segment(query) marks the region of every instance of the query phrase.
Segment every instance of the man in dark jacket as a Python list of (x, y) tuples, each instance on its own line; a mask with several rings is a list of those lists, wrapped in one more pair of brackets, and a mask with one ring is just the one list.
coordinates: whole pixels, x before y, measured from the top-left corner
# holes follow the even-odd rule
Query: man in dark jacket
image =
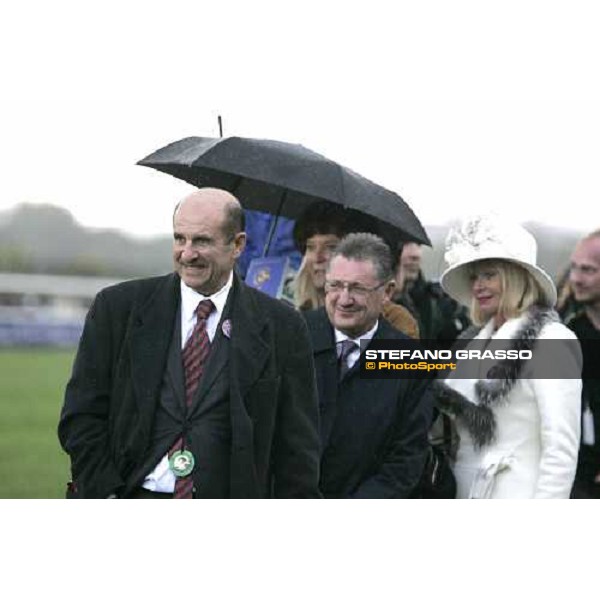
[(466, 308), (461, 306), (443, 291), (439, 284), (426, 280), (421, 269), (422, 246), (411, 241), (402, 246), (400, 253), (396, 274), (396, 289), (394, 297), (394, 302), (408, 309), (418, 321), (420, 339), (426, 340), (435, 340), (448, 346), (469, 327), (470, 322)]
[(389, 247), (379, 237), (366, 233), (347, 235), (335, 249), (325, 275), (325, 307), (305, 314), (312, 341), (319, 395), (322, 453), (320, 489), (325, 497), (382, 498), (405, 498), (410, 496), (421, 478), (428, 446), (427, 436), (432, 416), (432, 401), (425, 381), (402, 378), (394, 379), (361, 379), (359, 372), (360, 341), (376, 339), (410, 339), (393, 328), (380, 316), (384, 303), (389, 302), (394, 286)]
[(600, 350), (600, 229), (580, 240), (572, 254), (569, 275), (569, 284), (572, 290), (575, 303), (580, 308), (573, 310), (572, 314), (563, 315), (564, 322), (577, 336), (582, 346), (583, 358), (582, 425), (582, 434), (573, 494), (577, 498), (600, 498)]
[(318, 497), (319, 440), (317, 399), (310, 346), (305, 324), (295, 310), (244, 285), (233, 273), (234, 264), (244, 247), (243, 214), (238, 201), (230, 193), (206, 187), (185, 198), (175, 210), (173, 253), (175, 274), (128, 282), (101, 291), (89, 312), (65, 398), (59, 425), (60, 442), (71, 458), (73, 481), (70, 494), (79, 497), (171, 498), (276, 497)]

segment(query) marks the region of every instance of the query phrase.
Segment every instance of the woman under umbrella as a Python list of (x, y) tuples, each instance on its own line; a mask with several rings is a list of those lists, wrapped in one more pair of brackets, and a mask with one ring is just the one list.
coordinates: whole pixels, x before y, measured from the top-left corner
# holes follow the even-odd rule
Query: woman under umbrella
[[(375, 220), (357, 212), (328, 202), (317, 202), (309, 207), (296, 222), (293, 233), (295, 243), (303, 258), (294, 282), (294, 299), (296, 307), (303, 311), (316, 309), (325, 305), (325, 276), (326, 268), (332, 253), (342, 238), (349, 233), (366, 232), (380, 235), (392, 250), (393, 255), (397, 256), (394, 240), (386, 238)], [(413, 338), (419, 338), (418, 326), (415, 318), (403, 307), (386, 301), (382, 315), (398, 330)]]
[(460, 440), (455, 463), (457, 498), (568, 498), (575, 474), (580, 435), (581, 361), (580, 348), (573, 333), (560, 323), (553, 307), (556, 301), (556, 289), (551, 279), (536, 263), (537, 246), (534, 238), (522, 227), (508, 223), (495, 216), (479, 216), (466, 221), (448, 236), (445, 259), (449, 266), (441, 277), (441, 285), (452, 298), (470, 307), (472, 321), (482, 327), (474, 338), (467, 343), (466, 350), (474, 347), (517, 351), (519, 357), (535, 356), (533, 360), (507, 358), (486, 364), (463, 360), (441, 387), (440, 406), (454, 417)]

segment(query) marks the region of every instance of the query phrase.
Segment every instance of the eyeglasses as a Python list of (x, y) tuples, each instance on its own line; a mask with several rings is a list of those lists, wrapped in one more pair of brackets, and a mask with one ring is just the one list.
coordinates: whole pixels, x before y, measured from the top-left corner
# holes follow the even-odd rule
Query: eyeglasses
[(383, 282), (374, 287), (368, 287), (358, 284), (339, 281), (326, 281), (324, 287), (326, 293), (340, 294), (343, 290), (347, 291), (348, 295), (354, 298), (365, 298), (371, 293), (384, 286), (386, 282)]

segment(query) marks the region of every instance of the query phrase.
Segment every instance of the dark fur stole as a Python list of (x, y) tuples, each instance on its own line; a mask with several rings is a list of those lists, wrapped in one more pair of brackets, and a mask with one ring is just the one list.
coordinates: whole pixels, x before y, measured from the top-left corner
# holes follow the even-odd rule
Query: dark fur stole
[[(494, 406), (506, 401), (520, 375), (524, 361), (519, 359), (505, 359), (490, 369), (487, 379), (476, 381), (475, 388), (478, 404), (473, 403), (461, 394), (440, 381), (433, 382), (437, 405), (441, 411), (461, 421), (472, 436), (475, 447), (479, 449), (493, 442), (495, 438), (496, 422), (493, 410)], [(534, 306), (528, 310), (528, 315), (513, 339), (512, 349), (519, 351), (524, 350), (532, 350), (541, 331), (547, 323), (560, 320), (555, 310)]]

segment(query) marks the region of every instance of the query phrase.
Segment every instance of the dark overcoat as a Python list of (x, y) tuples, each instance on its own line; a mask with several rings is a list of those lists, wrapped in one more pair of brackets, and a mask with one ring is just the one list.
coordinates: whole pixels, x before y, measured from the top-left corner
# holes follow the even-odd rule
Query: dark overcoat
[[(323, 451), (321, 466), (321, 491), (325, 497), (381, 498), (405, 498), (410, 496), (422, 475), (428, 448), (428, 433), (432, 418), (433, 402), (427, 381), (400, 377), (392, 379), (360, 379), (359, 360), (339, 383), (334, 332), (324, 308), (304, 313), (312, 341), (319, 396), (320, 422), (320, 434)], [(409, 339), (380, 317), (378, 328), (373, 339)]]
[[(151, 436), (170, 344), (180, 303), (180, 280), (177, 274), (127, 282), (105, 289), (98, 294), (88, 314), (70, 380), (67, 387), (59, 425), (59, 440), (71, 459), (72, 475), (80, 496), (102, 498), (116, 492), (126, 497), (139, 482), (132, 477), (143, 466)], [(293, 309), (247, 286), (234, 276), (231, 303), (231, 329), (228, 367), (231, 437), (229, 494), (233, 497), (318, 497), (319, 446), (317, 397), (310, 345), (304, 321)]]

